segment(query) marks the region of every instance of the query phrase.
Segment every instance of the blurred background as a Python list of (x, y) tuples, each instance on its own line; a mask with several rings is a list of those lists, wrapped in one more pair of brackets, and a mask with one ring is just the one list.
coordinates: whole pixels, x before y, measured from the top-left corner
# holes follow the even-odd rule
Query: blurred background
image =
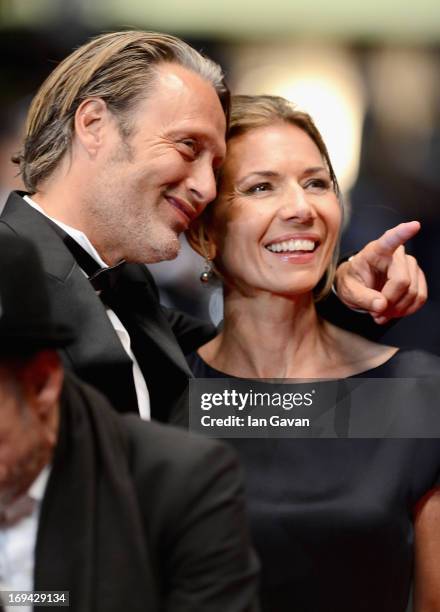
[[(387, 341), (430, 348), (440, 353), (440, 276), (435, 271), (440, 258), (440, 1), (420, 0), (408, 4), (393, 0), (353, 3), (348, 0), (226, 0), (216, 3), (203, 0), (39, 0), (0, 0), (1, 85), (0, 90), (0, 208), (11, 188), (21, 188), (10, 156), (19, 149), (23, 122), (29, 101), (39, 84), (62, 58), (91, 36), (108, 30), (137, 28), (158, 30), (176, 34), (223, 65), (233, 93), (268, 93), (284, 95), (312, 114), (326, 141), (351, 215), (343, 236), (343, 251), (355, 250), (400, 221), (419, 219), (423, 229), (409, 247), (427, 274), (431, 298), (422, 312), (389, 332)], [(164, 302), (202, 316), (221, 317), (219, 287), (203, 288), (198, 279), (204, 263), (184, 244), (179, 260), (150, 266), (160, 285)]]

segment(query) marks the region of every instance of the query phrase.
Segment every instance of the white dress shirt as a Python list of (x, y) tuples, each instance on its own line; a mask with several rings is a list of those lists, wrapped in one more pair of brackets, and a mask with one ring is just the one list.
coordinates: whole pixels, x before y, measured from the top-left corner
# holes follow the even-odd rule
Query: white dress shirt
[[(32, 513), (11, 526), (0, 528), (0, 590), (28, 591), (33, 590), (34, 565), (35, 557), (35, 548), (40, 510), (51, 468), (47, 465), (39, 474), (25, 494), (31, 498), (35, 503)], [(8, 606), (6, 601), (3, 605), (5, 612), (32, 612), (32, 605), (18, 606)]]
[[(147, 385), (135, 356), (132, 351), (130, 336), (115, 312), (107, 307), (106, 311), (112, 325), (125, 351), (128, 355), (133, 363), (133, 376), (140, 416), (146, 420), (150, 420), (150, 400)], [(61, 228), (69, 235), (103, 268), (109, 267), (102, 259), (85, 234), (80, 230), (73, 228), (58, 220), (46, 214), (44, 210), (28, 196), (22, 196), (26, 202)]]

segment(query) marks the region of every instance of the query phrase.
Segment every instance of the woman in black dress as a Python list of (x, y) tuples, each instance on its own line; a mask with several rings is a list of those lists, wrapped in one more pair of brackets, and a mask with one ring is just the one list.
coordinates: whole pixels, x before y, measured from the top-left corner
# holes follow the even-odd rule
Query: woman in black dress
[[(188, 239), (196, 250), (213, 263), (224, 284), (224, 323), (220, 334), (187, 358), (196, 377), (280, 378), (324, 379), (438, 376), (440, 359), (426, 354), (377, 344), (338, 328), (319, 318), (315, 303), (331, 288), (343, 215), (338, 186), (325, 145), (311, 118), (280, 98), (268, 96), (237, 96), (233, 101), (226, 162), (222, 172), (218, 198), (193, 227)], [(249, 509), (256, 547), (262, 560), (262, 601), (264, 612), (406, 612), (413, 578), (415, 612), (440, 611), (440, 488), (440, 442), (432, 439), (375, 439), (231, 439), (245, 466)]]

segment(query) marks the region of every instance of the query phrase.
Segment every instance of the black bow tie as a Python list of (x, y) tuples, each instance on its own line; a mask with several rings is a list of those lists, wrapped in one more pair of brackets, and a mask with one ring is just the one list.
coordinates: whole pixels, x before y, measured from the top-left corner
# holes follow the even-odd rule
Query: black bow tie
[(114, 290), (117, 284), (120, 275), (125, 266), (125, 262), (123, 261), (114, 266), (107, 268), (99, 268), (93, 275), (89, 276), (89, 280), (92, 285), (96, 291), (105, 291)]
[(120, 275), (123, 270), (125, 265), (124, 260), (114, 266), (107, 268), (101, 268), (97, 261), (85, 250), (68, 234), (58, 225), (46, 217), (47, 222), (63, 241), (67, 249), (70, 251), (80, 268), (85, 272), (95, 291), (100, 292), (100, 297), (103, 302), (108, 303), (112, 301), (113, 293)]
[(69, 235), (64, 232), (63, 240), (66, 246), (72, 254), (80, 267), (87, 275), (89, 280), (96, 291), (106, 291), (113, 290), (116, 286), (120, 275), (125, 265), (125, 260), (111, 267), (105, 268), (101, 268), (94, 258), (86, 251)]

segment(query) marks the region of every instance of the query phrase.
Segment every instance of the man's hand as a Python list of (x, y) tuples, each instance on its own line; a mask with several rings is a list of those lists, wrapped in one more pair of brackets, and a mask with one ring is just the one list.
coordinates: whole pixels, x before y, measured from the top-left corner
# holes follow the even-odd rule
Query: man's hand
[(406, 254), (403, 244), (420, 230), (420, 223), (413, 221), (400, 224), (384, 233), (380, 238), (369, 243), (358, 253), (338, 267), (336, 275), (336, 287), (339, 298), (350, 308), (364, 310), (371, 314), (376, 323), (383, 324), (393, 318), (406, 316), (415, 313), (427, 300), (427, 286), (425, 277), (415, 258)]

